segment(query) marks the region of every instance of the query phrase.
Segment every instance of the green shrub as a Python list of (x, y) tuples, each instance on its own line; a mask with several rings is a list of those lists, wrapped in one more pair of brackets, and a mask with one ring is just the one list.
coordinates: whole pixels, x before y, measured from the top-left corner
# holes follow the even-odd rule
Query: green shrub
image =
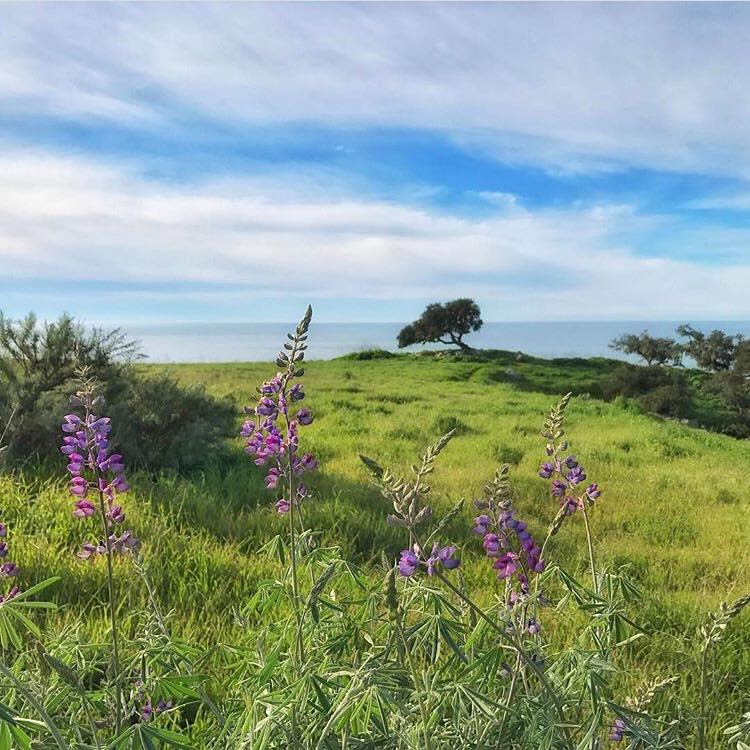
[(215, 399), (198, 386), (183, 386), (167, 375), (141, 376), (133, 363), (140, 358), (136, 343), (129, 340), (118, 330), (87, 329), (67, 315), (52, 323), (39, 324), (33, 314), (20, 321), (12, 321), (0, 315), (0, 414), (13, 416), (7, 434), (9, 461), (58, 456), (61, 418), (70, 410), (69, 393), (74, 392), (78, 371), (83, 367), (99, 382), (106, 402), (112, 405), (112, 416), (124, 415), (128, 419), (118, 419), (112, 440), (134, 465), (150, 469), (192, 469), (204, 464), (207, 458), (218, 454), (221, 441), (233, 431), (235, 409), (231, 401)]

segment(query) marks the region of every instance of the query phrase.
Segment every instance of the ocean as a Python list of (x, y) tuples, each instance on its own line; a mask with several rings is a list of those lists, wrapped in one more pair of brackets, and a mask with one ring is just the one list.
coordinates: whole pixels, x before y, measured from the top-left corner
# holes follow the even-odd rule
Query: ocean
[[(293, 330), (295, 323), (180, 323), (122, 327), (126, 334), (139, 341), (148, 362), (167, 363), (260, 361), (271, 360), (275, 357), (288, 331)], [(679, 323), (664, 321), (555, 322), (488, 322), (478, 332), (466, 337), (466, 342), (475, 347), (519, 351), (544, 358), (605, 356), (629, 359), (608, 347), (612, 339), (625, 333), (637, 333), (645, 329), (655, 336), (676, 337), (675, 329)], [(403, 323), (312, 323), (310, 333), (308, 359), (328, 359), (364, 349), (379, 348), (397, 351), (396, 336)], [(716, 328), (750, 337), (750, 321), (704, 321), (691, 323), (696, 328), (705, 332)]]

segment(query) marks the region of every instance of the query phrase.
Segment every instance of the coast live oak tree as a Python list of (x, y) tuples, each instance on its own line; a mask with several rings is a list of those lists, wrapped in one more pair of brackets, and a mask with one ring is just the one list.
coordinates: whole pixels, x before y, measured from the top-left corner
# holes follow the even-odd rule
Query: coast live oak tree
[(678, 365), (682, 354), (682, 347), (672, 339), (652, 337), (645, 329), (640, 335), (629, 334), (618, 337), (611, 342), (610, 348), (640, 357), (646, 362), (648, 366), (669, 364)]
[(699, 368), (713, 372), (728, 371), (732, 366), (736, 357), (738, 347), (742, 341), (742, 335), (730, 335), (720, 330), (714, 330), (708, 335), (698, 331), (688, 324), (679, 326), (677, 330), (678, 334), (688, 339), (688, 343), (683, 346), (684, 351), (696, 361)]
[(468, 298), (462, 298), (444, 303), (434, 303), (427, 306), (419, 319), (404, 327), (398, 334), (398, 347), (402, 348), (414, 344), (436, 343), (453, 344), (468, 352), (471, 348), (462, 340), (465, 335), (479, 330), (483, 323), (478, 305), (472, 300)]

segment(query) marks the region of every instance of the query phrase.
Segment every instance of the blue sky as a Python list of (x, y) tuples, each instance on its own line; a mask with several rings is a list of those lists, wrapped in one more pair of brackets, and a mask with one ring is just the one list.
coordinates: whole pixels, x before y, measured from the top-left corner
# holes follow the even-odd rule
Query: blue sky
[(65, 310), (93, 322), (290, 320), (310, 300), (323, 320), (401, 321), (415, 316), (427, 301), (475, 296), (488, 320), (601, 319), (749, 319), (750, 308), (750, 106), (746, 60), (750, 7), (740, 4), (439, 4), (5, 4), (0, 7), (0, 282), (4, 311), (15, 316), (32, 309), (49, 318)]

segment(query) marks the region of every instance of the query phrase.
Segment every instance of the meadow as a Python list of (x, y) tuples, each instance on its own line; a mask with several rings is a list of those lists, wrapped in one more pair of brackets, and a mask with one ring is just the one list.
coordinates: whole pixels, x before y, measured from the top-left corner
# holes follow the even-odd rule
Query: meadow
[[(313, 495), (304, 504), (304, 524), (320, 534), (319, 545), (338, 545), (342, 557), (375, 576), (382, 575), (382, 560), (396, 558), (403, 547), (403, 531), (384, 523), (389, 507), (357, 456), (363, 454), (404, 473), (426, 447), (448, 431), (456, 431), (440, 457), (433, 479), (432, 507), (437, 516), (465, 497), (468, 505), (448, 522), (444, 533), (459, 545), (466, 585), (479, 592), (479, 601), (490, 605), (501, 591), (491, 566), (469, 563), (482, 560), (481, 542), (471, 536), (473, 500), (501, 463), (509, 464), (514, 506), (541, 537), (559, 508), (537, 473), (546, 456), (539, 430), (545, 415), (564, 392), (576, 391), (565, 416), (571, 448), (603, 491), (589, 514), (600, 567), (619, 569), (643, 594), (630, 616), (644, 626), (645, 634), (620, 650), (616, 686), (626, 696), (653, 679), (676, 678), (663, 704), (698, 709), (700, 626), (722, 601), (731, 601), (750, 591), (750, 502), (748, 498), (750, 443), (651, 416), (622, 403), (605, 403), (585, 393), (614, 363), (518, 361), (510, 354), (485, 361), (412, 355), (370, 358), (360, 355), (305, 363), (306, 404), (316, 416), (303, 438), (321, 464), (309, 483)], [(287, 527), (264, 486), (263, 473), (244, 455), (239, 437), (225, 453), (195, 475), (131, 473), (127, 504), (130, 521), (142, 541), (144, 566), (176, 640), (208, 651), (200, 660), (213, 696), (222, 696), (226, 666), (252, 650), (261, 614), (246, 606), (262, 583), (280, 576), (278, 559), (257, 550)], [(25, 585), (56, 575), (61, 579), (44, 593), (59, 609), (38, 614), (48, 651), (70, 655), (73, 641), (106, 654), (108, 622), (103, 593), (107, 582), (104, 566), (84, 564), (74, 555), (81, 541), (80, 522), (71, 516), (64, 465), (31, 462), (0, 476), (5, 520), (13, 528), (14, 552)], [(723, 731), (750, 708), (750, 620), (740, 616), (712, 654), (714, 675), (708, 698), (713, 719), (708, 729), (709, 747), (727, 747)], [(240, 406), (257, 401), (256, 385), (276, 372), (270, 363), (172, 365), (167, 369), (183, 383), (202, 383), (211, 394), (231, 397), (238, 406), (238, 430), (242, 420)], [(550, 554), (572, 574), (585, 578), (588, 562), (583, 524), (572, 521), (551, 540)], [(138, 639), (144, 588), (139, 577), (117, 574), (124, 633)], [(552, 645), (568, 644), (582, 627), (580, 613), (556, 617), (549, 627)], [(165, 369), (159, 365), (139, 365), (146, 370)]]

